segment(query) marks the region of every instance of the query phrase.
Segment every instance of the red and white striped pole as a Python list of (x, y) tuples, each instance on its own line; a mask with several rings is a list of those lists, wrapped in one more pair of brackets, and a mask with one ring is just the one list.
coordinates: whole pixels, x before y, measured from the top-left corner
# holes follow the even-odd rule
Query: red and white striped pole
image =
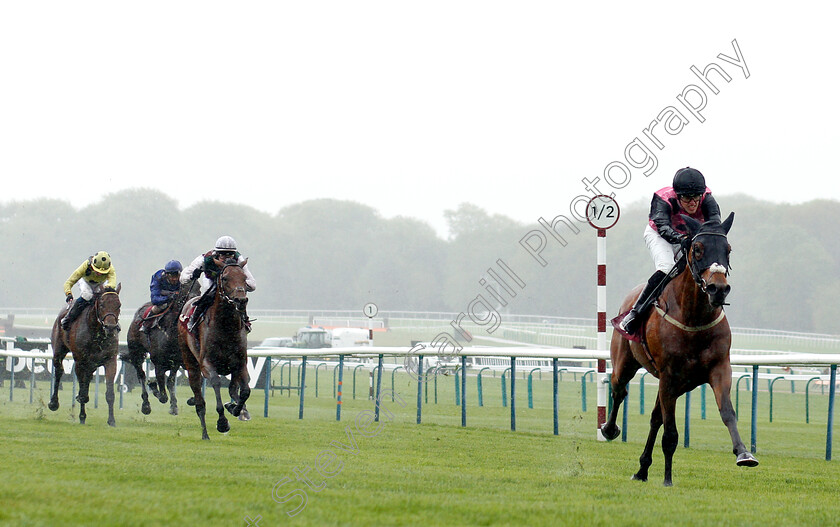
[[(587, 207), (587, 218), (590, 225), (597, 229), (597, 336), (596, 345), (598, 351), (607, 351), (606, 324), (606, 307), (607, 302), (606, 287), (606, 231), (617, 223), (620, 212), (617, 204), (611, 196), (599, 195), (592, 198)], [(607, 391), (606, 359), (598, 359), (597, 364), (596, 384), (597, 388), (597, 419), (596, 438), (602, 441), (606, 440), (601, 432), (601, 426), (606, 422)]]
[[(597, 229), (597, 236), (597, 349), (601, 351), (607, 349), (606, 330), (606, 229)], [(597, 386), (597, 425), (596, 436), (599, 441), (607, 441), (601, 431), (601, 427), (606, 421), (607, 388), (606, 381), (606, 359), (598, 359), (596, 380)]]

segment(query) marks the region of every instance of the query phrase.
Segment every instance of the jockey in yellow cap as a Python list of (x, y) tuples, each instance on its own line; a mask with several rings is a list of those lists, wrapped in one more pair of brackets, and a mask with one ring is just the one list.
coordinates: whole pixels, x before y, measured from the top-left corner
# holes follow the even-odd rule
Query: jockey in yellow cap
[[(87, 259), (73, 272), (64, 284), (64, 292), (67, 302), (73, 302), (73, 306), (62, 320), (60, 325), (67, 331), (71, 322), (76, 319), (93, 297), (94, 289), (101, 285), (108, 287), (115, 288), (117, 284), (115, 268), (112, 264), (110, 255), (106, 252), (101, 251)], [(80, 298), (73, 301), (72, 288), (77, 282), (80, 287)]]

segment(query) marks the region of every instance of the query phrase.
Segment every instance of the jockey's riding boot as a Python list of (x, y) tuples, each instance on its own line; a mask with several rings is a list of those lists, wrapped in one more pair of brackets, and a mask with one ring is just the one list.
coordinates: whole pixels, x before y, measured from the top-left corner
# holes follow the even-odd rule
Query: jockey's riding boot
[(632, 335), (638, 330), (646, 312), (657, 296), (654, 293), (668, 276), (664, 272), (657, 270), (650, 278), (645, 288), (640, 295), (634, 305), (621, 322), (620, 326), (627, 334)]
[(79, 315), (90, 302), (82, 297), (78, 297), (74, 302), (69, 311), (62, 320), (61, 323), (62, 328), (66, 331), (69, 331), (70, 325)]
[(187, 325), (188, 332), (193, 333), (195, 326), (201, 319), (205, 311), (212, 303), (214, 298), (215, 288), (211, 287), (196, 301), (193, 312)]

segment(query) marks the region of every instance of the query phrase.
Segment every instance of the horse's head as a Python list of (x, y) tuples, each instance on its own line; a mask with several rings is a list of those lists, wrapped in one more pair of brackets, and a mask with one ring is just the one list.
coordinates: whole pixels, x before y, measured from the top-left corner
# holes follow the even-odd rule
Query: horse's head
[(122, 284), (118, 284), (116, 288), (105, 287), (99, 290), (95, 301), (94, 308), (96, 319), (108, 334), (118, 333), (120, 330), (119, 320), (121, 305), (119, 294)]
[(243, 266), (247, 263), (247, 259), (240, 264), (235, 258), (231, 258), (226, 261), (222, 270), (218, 276), (218, 290), (223, 299), (230, 303), (234, 304), (238, 310), (243, 310), (248, 302), (246, 284), (246, 275)]
[(687, 256), (688, 266), (696, 283), (709, 297), (710, 303), (716, 307), (724, 305), (731, 288), (727, 281), (727, 277), (730, 269), (729, 256), (731, 249), (726, 237), (732, 225), (734, 218), (734, 211), (723, 222), (711, 221), (701, 223), (684, 215), (691, 240), (691, 245)]

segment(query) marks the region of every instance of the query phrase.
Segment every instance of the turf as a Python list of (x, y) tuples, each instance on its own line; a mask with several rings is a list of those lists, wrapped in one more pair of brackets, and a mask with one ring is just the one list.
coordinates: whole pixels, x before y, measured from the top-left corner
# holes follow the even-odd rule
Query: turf
[[(525, 381), (517, 380), (517, 432), (510, 431), (510, 408), (501, 406), (499, 378), (484, 378), (484, 407), (476, 406), (475, 377), (468, 377), (467, 428), (461, 428), (461, 409), (454, 404), (454, 378), (439, 378), (437, 405), (431, 390), (429, 404), (424, 403), (421, 426), (416, 424), (416, 384), (398, 373), (395, 391), (405, 404), (384, 397), (380, 424), (368, 423), (375, 405), (364, 396), (346, 393), (341, 422), (336, 422), (331, 380), (322, 375), (318, 399), (308, 392), (303, 419), (298, 419), (299, 399), (279, 392), (269, 399), (269, 419), (262, 416), (264, 392), (255, 389), (250, 404), (253, 419), (249, 422), (231, 421), (231, 431), (225, 435), (215, 432), (215, 410), (208, 413), (211, 441), (202, 441), (194, 409), (182, 405), (180, 416), (170, 416), (155, 399), (151, 416), (141, 415), (137, 392), (126, 394), (124, 408), (117, 411), (117, 428), (109, 428), (103, 394), (96, 409), (89, 405), (87, 425), (78, 425), (68, 389), (61, 392), (62, 407), (55, 413), (46, 409), (46, 394), (36, 389), (34, 404), (28, 403), (28, 390), (15, 390), (15, 402), (8, 402), (8, 383), (4, 387), (0, 426), (0, 523), (6, 525), (466, 525), (806, 525), (837, 523), (836, 489), (840, 487), (840, 474), (835, 463), (825, 460), (827, 396), (811, 393), (809, 425), (805, 423), (803, 392), (774, 394), (774, 422), (769, 422), (768, 392), (760, 392), (757, 444), (758, 468), (736, 468), (729, 439), (709, 393), (704, 420), (698, 391), (691, 398), (690, 448), (684, 448), (684, 398), (679, 403), (680, 446), (674, 458), (674, 488), (662, 487), (662, 454), (657, 444), (648, 483), (631, 481), (644, 440), (655, 388), (649, 385), (644, 416), (640, 414), (637, 384), (631, 385), (627, 442), (595, 442), (595, 388), (588, 386), (588, 412), (581, 412), (580, 382), (567, 377), (560, 387), (559, 436), (552, 435), (551, 381), (534, 381), (533, 409), (529, 409)], [(749, 392), (741, 392), (741, 432), (749, 446)], [(314, 490), (296, 479), (296, 473), (309, 477)], [(298, 488), (306, 493), (305, 505), (293, 492)], [(187, 388), (179, 385), (180, 399), (187, 399)]]

